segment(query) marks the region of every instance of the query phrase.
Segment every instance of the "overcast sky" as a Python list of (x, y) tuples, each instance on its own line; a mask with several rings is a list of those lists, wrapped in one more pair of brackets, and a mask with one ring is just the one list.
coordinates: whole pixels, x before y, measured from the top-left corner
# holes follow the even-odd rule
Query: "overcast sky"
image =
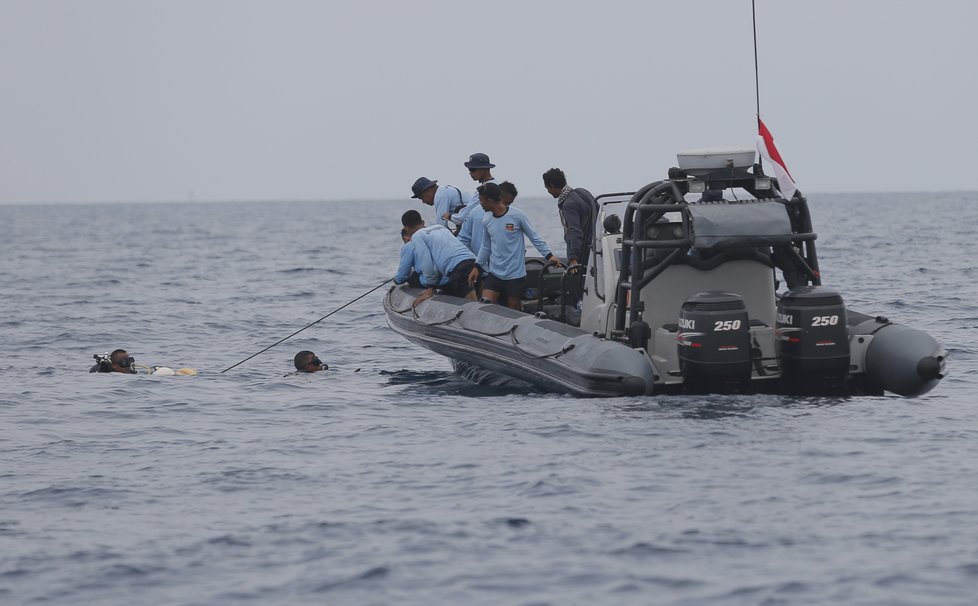
[[(663, 177), (682, 148), (755, 146), (755, 95), (750, 0), (463, 1), (129, 0), (0, 0), (0, 202), (398, 198), (409, 196), (411, 182), (420, 175), (472, 189), (462, 162), (474, 151), (491, 155), (497, 177), (513, 180), (524, 195), (544, 195), (540, 175), (551, 166), (563, 167), (573, 185), (601, 192), (630, 190)], [(973, 0), (757, 0), (761, 112), (800, 188), (806, 192), (952, 190), (978, 190), (978, 3)]]

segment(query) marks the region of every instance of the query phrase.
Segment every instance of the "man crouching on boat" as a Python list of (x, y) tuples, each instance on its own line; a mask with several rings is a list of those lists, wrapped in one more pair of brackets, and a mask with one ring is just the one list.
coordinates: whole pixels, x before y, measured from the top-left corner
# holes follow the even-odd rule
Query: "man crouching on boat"
[[(440, 225), (426, 227), (418, 212), (411, 210), (402, 214), (402, 223), (413, 244), (416, 263), (426, 285), (438, 284), (442, 293), (471, 300), (476, 300), (475, 285), (469, 282), (469, 274), (475, 267), (475, 255), (446, 228)], [(413, 301), (416, 305), (433, 296), (436, 288), (429, 286)]]
[(525, 249), (524, 236), (528, 238), (541, 255), (552, 264), (560, 268), (561, 262), (551, 252), (549, 246), (535, 230), (524, 212), (514, 206), (508, 206), (502, 201), (500, 187), (493, 183), (486, 183), (478, 188), (482, 208), (486, 211), (482, 218), (482, 228), (485, 232), (476, 265), (471, 271), (469, 278), (470, 286), (478, 278), (480, 266), (488, 269), (482, 297), (494, 304), (501, 295), (506, 296), (508, 308), (519, 310), (525, 288)]
[(417, 258), (415, 246), (411, 239), (412, 234), (404, 227), (400, 233), (403, 244), (399, 254), (399, 260), (398, 269), (392, 281), (397, 285), (406, 283), (410, 286), (418, 288), (424, 288), (423, 280), (422, 276), (417, 272), (420, 267), (420, 262)]

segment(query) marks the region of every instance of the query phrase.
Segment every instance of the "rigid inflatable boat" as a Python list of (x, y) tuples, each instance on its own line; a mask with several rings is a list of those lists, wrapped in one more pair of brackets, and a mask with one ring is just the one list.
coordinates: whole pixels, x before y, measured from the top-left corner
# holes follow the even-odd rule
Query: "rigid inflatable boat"
[(450, 358), (461, 375), (480, 382), (525, 382), (546, 390), (586, 396), (604, 396), (672, 393), (779, 393), (797, 395), (920, 395), (932, 389), (945, 374), (945, 351), (935, 339), (920, 331), (848, 309), (840, 292), (822, 284), (807, 199), (798, 191), (790, 200), (781, 196), (776, 180), (764, 174), (752, 148), (682, 152), (667, 179), (648, 184), (636, 192), (605, 194), (596, 198), (591, 266), (584, 273), (550, 269), (541, 259), (527, 258), (527, 290), (520, 310), (441, 295), (412, 306), (419, 290), (404, 285), (392, 287), (383, 302), (390, 327), (410, 341)]

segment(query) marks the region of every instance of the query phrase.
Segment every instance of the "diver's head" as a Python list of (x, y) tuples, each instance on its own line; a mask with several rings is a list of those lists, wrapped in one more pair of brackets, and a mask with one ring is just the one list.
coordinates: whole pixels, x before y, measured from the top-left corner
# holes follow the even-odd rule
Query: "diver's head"
[(129, 374), (135, 374), (136, 372), (134, 365), (136, 361), (123, 349), (117, 349), (112, 352), (110, 356), (111, 371), (113, 372)]
[(310, 373), (328, 369), (328, 365), (323, 362), (312, 351), (304, 350), (297, 353), (294, 358), (294, 365), (297, 371)]

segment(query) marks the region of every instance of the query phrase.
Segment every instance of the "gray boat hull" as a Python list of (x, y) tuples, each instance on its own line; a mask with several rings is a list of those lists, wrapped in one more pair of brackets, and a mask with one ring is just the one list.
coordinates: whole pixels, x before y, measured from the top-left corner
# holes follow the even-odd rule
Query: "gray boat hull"
[(389, 327), (412, 342), (451, 359), (463, 376), (481, 376), (484, 382), (505, 382), (515, 379), (548, 391), (595, 397), (652, 394), (656, 380), (656, 371), (644, 353), (617, 342), (607, 340), (565, 324), (495, 305), (476, 302), (438, 294), (414, 308), (411, 304), (420, 291), (405, 285), (392, 287), (383, 301)]

